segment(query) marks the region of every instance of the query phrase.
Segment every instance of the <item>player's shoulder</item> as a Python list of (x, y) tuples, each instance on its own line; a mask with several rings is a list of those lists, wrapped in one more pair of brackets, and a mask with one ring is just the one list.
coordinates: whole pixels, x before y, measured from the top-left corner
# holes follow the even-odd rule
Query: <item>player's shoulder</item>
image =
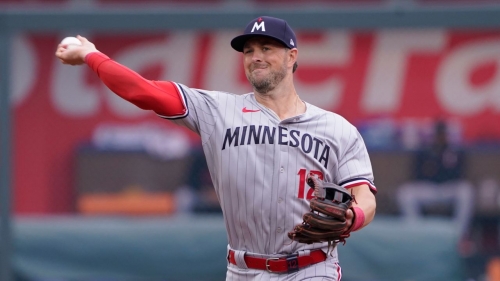
[(239, 94), (218, 90), (210, 90), (191, 87), (185, 85), (181, 83), (175, 83), (186, 93), (200, 95), (198, 94), (215, 97), (221, 98), (219, 97), (232, 98), (241, 98), (250, 94)]
[(335, 122), (336, 124), (340, 124), (354, 128), (354, 125), (350, 122), (343, 116), (335, 112), (329, 111), (314, 105), (306, 102), (307, 107), (311, 114), (317, 116), (317, 118), (325, 118), (330, 122)]

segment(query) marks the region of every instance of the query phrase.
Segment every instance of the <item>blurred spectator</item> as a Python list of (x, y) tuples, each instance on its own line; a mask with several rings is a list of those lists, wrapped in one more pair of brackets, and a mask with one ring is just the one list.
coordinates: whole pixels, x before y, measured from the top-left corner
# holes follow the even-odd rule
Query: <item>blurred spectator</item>
[(467, 233), (472, 214), (474, 201), (473, 189), (471, 183), (463, 178), (463, 174), (466, 160), (464, 153), (461, 149), (450, 144), (448, 140), (447, 128), (446, 123), (442, 121), (438, 121), (435, 125), (433, 138), (429, 146), (428, 144), (415, 152), (414, 159), (414, 173), (413, 180), (402, 185), (399, 189), (397, 195), (398, 203), (403, 216), (407, 221), (411, 222), (415, 221), (422, 215), (422, 211), (434, 206), (452, 206), (454, 210), (453, 217), (460, 234), (462, 237)]

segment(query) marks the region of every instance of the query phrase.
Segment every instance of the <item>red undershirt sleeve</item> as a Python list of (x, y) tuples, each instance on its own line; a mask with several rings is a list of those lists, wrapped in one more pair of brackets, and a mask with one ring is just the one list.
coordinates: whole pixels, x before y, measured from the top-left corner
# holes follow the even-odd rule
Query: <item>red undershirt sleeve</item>
[(145, 79), (137, 73), (122, 65), (112, 60), (107, 56), (99, 52), (94, 52), (89, 54), (85, 57), (85, 61), (90, 68), (95, 72), (106, 86), (117, 95), (143, 109), (148, 110), (152, 110), (159, 115), (166, 117), (175, 116), (183, 116), (187, 113), (187, 108), (184, 102), (184, 99), (177, 86), (173, 82), (167, 81), (153, 81)]

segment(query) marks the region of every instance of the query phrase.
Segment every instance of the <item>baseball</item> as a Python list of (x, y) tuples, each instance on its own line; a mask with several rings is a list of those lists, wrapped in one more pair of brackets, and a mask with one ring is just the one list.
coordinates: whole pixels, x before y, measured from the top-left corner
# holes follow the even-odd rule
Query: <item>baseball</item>
[(67, 44), (68, 46), (73, 45), (82, 45), (82, 44), (78, 38), (74, 37), (68, 37), (64, 38), (61, 42), (61, 44)]

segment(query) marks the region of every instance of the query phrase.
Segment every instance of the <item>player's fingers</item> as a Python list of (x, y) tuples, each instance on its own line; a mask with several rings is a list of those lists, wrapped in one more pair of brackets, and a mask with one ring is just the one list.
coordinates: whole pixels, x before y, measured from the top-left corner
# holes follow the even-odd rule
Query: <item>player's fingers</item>
[(66, 51), (67, 49), (68, 51), (68, 45), (64, 44), (60, 44), (57, 49), (57, 52), (62, 53)]
[(61, 48), (57, 49), (55, 53), (56, 57), (61, 58), (63, 57), (65, 49), (64, 48)]
[(348, 210), (347, 208), (346, 215), (346, 219), (353, 219), (354, 217), (354, 213), (352, 209), (350, 207)]
[(88, 42), (89, 42), (87, 38), (80, 35), (77, 35), (77, 37), (80, 41), (81, 42), (83, 43), (81, 44)]
[(354, 214), (353, 210), (349, 208), (349, 209), (346, 210), (346, 215), (345, 213), (346, 219), (346, 227), (349, 229), (353, 223), (354, 215)]
[(82, 42), (82, 44), (86, 49), (91, 50), (97, 51), (95, 45), (86, 38), (82, 36), (78, 35), (77, 34), (77, 38)]
[(58, 49), (55, 53), (56, 57), (61, 58), (62, 51), (61, 51)]

